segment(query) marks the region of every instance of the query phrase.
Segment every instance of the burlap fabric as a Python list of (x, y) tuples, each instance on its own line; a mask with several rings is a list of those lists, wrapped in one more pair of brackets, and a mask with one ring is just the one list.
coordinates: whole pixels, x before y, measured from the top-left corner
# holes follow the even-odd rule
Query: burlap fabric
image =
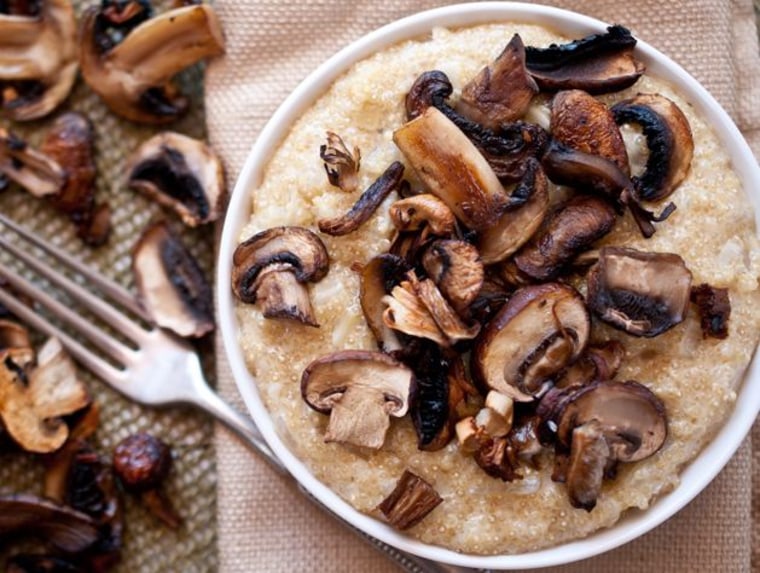
[[(388, 0), (380, 2), (325, 0), (294, 3), (272, 0), (217, 0), (216, 6), (224, 22), (228, 43), (227, 56), (208, 67), (206, 86), (207, 119), (210, 139), (225, 159), (231, 180), (237, 175), (256, 136), (274, 110), (299, 81), (330, 55), (370, 30), (411, 13), (447, 3), (433, 0)], [(398, 569), (302, 499), (286, 480), (280, 478), (221, 428), (216, 435), (218, 477), (218, 530), (221, 569), (226, 572), (275, 571), (337, 571), (390, 572)], [(760, 154), (760, 95), (757, 39), (751, 0), (630, 0), (624, 3), (601, 0), (560, 0), (549, 3), (629, 26), (639, 37), (655, 45), (687, 69), (715, 95)], [(606, 555), (553, 570), (559, 572), (749, 572), (752, 551), (758, 544), (753, 528), (752, 501), (753, 476), (760, 482), (760, 450), (754, 455), (748, 438), (728, 466), (702, 495), (668, 522), (642, 538)], [(226, 398), (239, 401), (232, 378), (220, 358), (219, 387)]]
[[(178, 532), (171, 531), (156, 520), (131, 496), (126, 497), (124, 558), (116, 570), (126, 572), (213, 571), (217, 569), (215, 513), (215, 464), (212, 423), (199, 413), (180, 408), (158, 411), (139, 407), (112, 391), (86, 372), (82, 371), (94, 398), (102, 407), (101, 424), (93, 442), (97, 451), (109, 459), (115, 443), (137, 431), (149, 431), (173, 446), (174, 468), (167, 485), (167, 491), (185, 522)], [(47, 119), (29, 124), (13, 124), (0, 120), (0, 126), (8, 127), (37, 145), (53, 118), (69, 109), (81, 111), (92, 121), (96, 131), (97, 200), (111, 205), (113, 230), (109, 243), (96, 249), (84, 246), (67, 220), (43, 202), (18, 189), (11, 189), (0, 195), (0, 210), (131, 289), (130, 252), (139, 235), (149, 222), (157, 218), (165, 218), (173, 229), (178, 232), (211, 279), (214, 258), (212, 227), (191, 231), (174, 216), (126, 187), (125, 164), (128, 155), (142, 142), (157, 132), (159, 128), (140, 127), (115, 117), (80, 79), (63, 107)], [(16, 492), (40, 492), (42, 467), (38, 458), (25, 454), (0, 452), (0, 494)], [(198, 138), (205, 135), (202, 85), (203, 71), (197, 67), (182, 77), (183, 89), (193, 94), (190, 114), (170, 128)], [(214, 346), (209, 339), (200, 345), (207, 374), (214, 378)], [(5, 556), (10, 553), (37, 548), (30, 545), (0, 548), (0, 570), (4, 570)], [(88, 5), (99, 3), (95, 0), (74, 0), (77, 15)], [(158, 11), (171, 3), (167, 1), (153, 3)]]

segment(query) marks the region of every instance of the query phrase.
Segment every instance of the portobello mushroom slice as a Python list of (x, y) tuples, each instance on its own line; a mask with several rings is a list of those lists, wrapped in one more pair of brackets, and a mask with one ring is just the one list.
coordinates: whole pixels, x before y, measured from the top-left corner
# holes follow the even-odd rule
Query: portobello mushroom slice
[(477, 249), (471, 244), (464, 241), (451, 239), (435, 241), (426, 249), (422, 257), (422, 264), (429, 277), (436, 285), (442, 294), (460, 316), (464, 316), (469, 306), (476, 298), (484, 282), (484, 267)]
[(162, 220), (152, 225), (145, 230), (134, 247), (132, 254), (132, 268), (140, 302), (157, 325), (171, 330), (180, 336), (197, 338), (203, 336), (214, 329), (213, 298), (212, 290), (202, 270), (191, 254), (178, 238)]
[(47, 155), (31, 147), (24, 141), (11, 132), (0, 127), (0, 175), (16, 183), (36, 197), (50, 196), (60, 192), (66, 181), (66, 173), (60, 164)]
[(556, 91), (566, 89), (580, 89), (592, 94), (597, 94), (618, 91), (633, 85), (645, 71), (645, 65), (633, 56), (636, 40), (626, 28), (617, 25), (608, 27), (605, 33), (592, 35), (561, 45), (553, 44), (546, 48), (526, 47), (526, 65), (529, 72), (543, 91)]
[(304, 370), (301, 381), (301, 393), (304, 400), (310, 407), (321, 413), (331, 415), (325, 436), (325, 442), (349, 443), (357, 446), (378, 449), (383, 445), (390, 422), (390, 416), (402, 417), (408, 412), (410, 396), (415, 379), (413, 371), (400, 362), (383, 353), (358, 350), (345, 350), (326, 355), (311, 362)]
[(667, 253), (643, 252), (628, 248), (604, 247), (599, 252), (598, 262), (590, 269), (587, 280), (588, 286), (587, 302), (591, 310), (603, 321), (634, 336), (654, 337), (682, 322), (687, 312), (690, 298), (692, 275), (679, 255)]
[(311, 326), (318, 327), (306, 286), (306, 282), (318, 282), (328, 273), (329, 260), (326, 248), (320, 238), (310, 230), (300, 227), (281, 226), (268, 229), (254, 235), (239, 245), (233, 255), (232, 283), (233, 291), (242, 302), (253, 304), (259, 303), (263, 314), (266, 318), (290, 318)]

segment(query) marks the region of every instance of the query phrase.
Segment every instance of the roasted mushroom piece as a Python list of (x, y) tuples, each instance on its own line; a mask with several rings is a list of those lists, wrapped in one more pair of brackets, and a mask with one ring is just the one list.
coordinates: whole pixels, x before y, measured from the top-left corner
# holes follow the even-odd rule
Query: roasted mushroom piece
[(330, 184), (347, 192), (355, 191), (359, 186), (358, 173), (360, 167), (361, 155), (359, 148), (354, 146), (353, 152), (349, 150), (341, 137), (333, 132), (327, 130), (327, 143), (320, 146), (320, 157), (323, 161), (325, 170)]
[(587, 280), (588, 286), (587, 301), (590, 309), (604, 321), (617, 328), (635, 336), (654, 337), (683, 321), (689, 306), (692, 276), (680, 255), (668, 253), (643, 252), (628, 248), (605, 247), (600, 250), (598, 262), (590, 269)]
[(402, 282), (410, 268), (403, 259), (391, 254), (385, 253), (372, 258), (362, 269), (360, 280), (360, 303), (365, 319), (377, 342), (380, 350), (390, 353), (402, 348), (396, 332), (384, 324), (383, 316), (386, 306), (383, 300), (385, 296), (390, 294), (394, 287)]
[(63, 168), (50, 157), (31, 147), (13, 133), (0, 128), (0, 174), (19, 185), (36, 197), (50, 196), (60, 192), (66, 181), (66, 174)]
[(59, 557), (54, 557), (45, 555), (31, 554), (16, 554), (7, 561), (6, 568), (6, 573), (83, 573), (83, 569), (74, 563)]
[(704, 283), (691, 289), (690, 299), (697, 307), (699, 312), (701, 329), (705, 338), (710, 337), (724, 339), (728, 337), (728, 324), (731, 312), (731, 307), (728, 289), (715, 287)]
[(484, 267), (476, 247), (466, 241), (449, 239), (435, 241), (424, 252), (421, 262), (428, 276), (436, 285), (442, 294), (460, 316), (465, 316), (467, 309), (477, 296), (484, 282)]
[(252, 304), (259, 302), (263, 315), (268, 318), (291, 318), (310, 326), (318, 326), (311, 304), (305, 282), (319, 282), (327, 273), (330, 266), (327, 251), (319, 236), (309, 230), (301, 227), (274, 227), (256, 234), (239, 245), (233, 255), (232, 283), (234, 292), (241, 301)]
[(201, 268), (181, 241), (162, 220), (149, 226), (142, 234), (132, 251), (132, 268), (140, 302), (157, 325), (168, 329), (183, 337), (201, 337), (214, 329), (213, 297), (211, 288)]
[(75, 16), (70, 0), (40, 0), (33, 2), (0, 2), (0, 109), (5, 116), (16, 121), (27, 121), (45, 116), (61, 104), (69, 94), (76, 79), (78, 67)]
[(226, 194), (223, 167), (216, 153), (202, 141), (174, 132), (162, 132), (147, 140), (132, 155), (127, 163), (128, 186), (176, 212), (185, 224), (193, 227), (214, 221), (222, 214), (226, 199)]
[(382, 447), (390, 422), (389, 416), (403, 417), (409, 409), (410, 394), (415, 380), (413, 372), (405, 365), (383, 353), (358, 350), (346, 350), (333, 353), (314, 360), (304, 370), (301, 381), (301, 393), (304, 400), (311, 408), (330, 417), (324, 441), (344, 443), (375, 449)]
[(389, 207), (389, 216), (396, 229), (400, 232), (413, 232), (417, 231), (434, 236), (445, 236), (454, 233), (456, 226), (456, 219), (450, 208), (439, 198), (431, 194), (421, 194), (396, 201)]
[(444, 500), (429, 483), (409, 470), (405, 470), (392, 492), (379, 504), (378, 508), (391, 525), (401, 530), (409, 529), (418, 523), (424, 518)]
[[(123, 3), (113, 0), (107, 0), (100, 6), (92, 6), (85, 11), (81, 19), (79, 35), (81, 70), (86, 83), (100, 96), (113, 112), (132, 121), (151, 124), (165, 124), (178, 118), (188, 108), (188, 101), (173, 83), (172, 78), (179, 72), (203, 59), (221, 55), (224, 51), (224, 41), (220, 23), (212, 7), (207, 4), (175, 8), (149, 19), (131, 18), (117, 8)], [(119, 34), (108, 35), (109, 29), (126, 21), (129, 25), (119, 28)], [(114, 45), (113, 38), (122, 40)]]

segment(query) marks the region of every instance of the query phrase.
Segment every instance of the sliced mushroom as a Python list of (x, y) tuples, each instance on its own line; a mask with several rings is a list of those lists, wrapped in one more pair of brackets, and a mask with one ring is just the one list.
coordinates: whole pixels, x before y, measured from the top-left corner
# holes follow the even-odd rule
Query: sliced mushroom
[(0, 351), (15, 349), (32, 349), (29, 333), (28, 329), (22, 325), (14, 321), (5, 319), (0, 319)]
[(408, 412), (410, 395), (414, 381), (413, 372), (403, 364), (383, 353), (358, 350), (347, 350), (333, 353), (314, 360), (304, 370), (301, 381), (301, 394), (306, 403), (315, 410), (324, 414), (331, 414), (325, 437), (326, 442), (348, 443), (374, 449), (382, 447), (390, 422), (389, 416), (402, 417)]
[(458, 240), (439, 240), (434, 242), (427, 248), (422, 257), (422, 264), (430, 278), (458, 314), (464, 316), (468, 307), (476, 298), (484, 281), (484, 267), (476, 247), (464, 241)]
[(667, 418), (662, 401), (647, 387), (635, 381), (619, 382), (596, 382), (575, 392), (564, 408), (558, 423), (557, 438), (563, 446), (570, 448), (570, 463), (567, 473), (567, 486), (571, 502), (574, 506), (591, 511), (596, 503), (605, 470), (610, 463), (639, 461), (656, 453), (662, 446), (667, 436)]
[(66, 174), (63, 168), (53, 159), (37, 150), (32, 148), (25, 142), (12, 133), (0, 128), (0, 173), (26, 190), (36, 197), (49, 196), (60, 192), (66, 181)]
[(703, 283), (691, 289), (690, 300), (697, 305), (699, 312), (701, 329), (705, 338), (710, 337), (724, 339), (728, 337), (728, 324), (731, 312), (729, 293), (727, 288), (719, 288)]
[(427, 230), (428, 233), (437, 236), (444, 236), (452, 234), (456, 227), (456, 219), (452, 211), (442, 200), (431, 194), (421, 194), (396, 201), (390, 206), (389, 215), (392, 222), (398, 231), (403, 232)]
[(617, 341), (611, 340), (603, 344), (588, 347), (581, 357), (566, 370), (555, 382), (554, 388), (563, 390), (579, 388), (595, 381), (603, 381), (612, 380), (620, 367), (625, 354), (625, 347)]
[(589, 272), (587, 301), (590, 309), (604, 321), (619, 329), (636, 336), (653, 337), (669, 329), (682, 321), (688, 309), (692, 276), (681, 257), (676, 254), (643, 252), (628, 248), (604, 247), (599, 251), (599, 259)]
[(496, 390), (518, 401), (530, 401), (545, 392), (552, 377), (561, 371), (581, 354), (587, 343), (590, 327), (589, 317), (581, 296), (571, 287), (557, 283), (547, 283), (518, 290), (496, 316), (486, 325), (477, 341), (471, 357), (471, 369), (474, 379), (484, 388)]
[(615, 211), (606, 201), (597, 197), (580, 195), (573, 198), (556, 210), (546, 221), (542, 230), (531, 239), (514, 257), (514, 262), (521, 272), (539, 281), (551, 280), (557, 277), (576, 256), (611, 231), (616, 221)]
[(480, 230), (486, 228), (495, 222), (507, 205), (507, 196), (493, 170), (478, 150), (461, 130), (436, 108), (430, 106), (424, 113), (395, 131), (394, 140), (419, 177), (432, 193), (444, 201), (455, 214), (469, 229)]
[(482, 69), (479, 74), (464, 86), (457, 108), (462, 114), (490, 129), (497, 129), (503, 124), (513, 121), (523, 116), (527, 110), (533, 97), (539, 90), (537, 84), (526, 70), (525, 61), (525, 47), (519, 35), (515, 34), (504, 50), (493, 63)]
[(390, 524), (398, 529), (403, 530), (411, 528), (423, 519), (444, 500), (430, 484), (409, 470), (405, 470), (392, 492), (380, 503), (378, 507)]
[(162, 132), (147, 140), (132, 155), (127, 163), (128, 183), (130, 188), (143, 193), (148, 197), (176, 212), (185, 224), (193, 227), (214, 221), (222, 214), (226, 199), (226, 194), (223, 167), (219, 158), (213, 150), (201, 141), (175, 132)]
[(423, 73), (416, 78), (405, 99), (405, 104), (407, 116), (407, 120), (410, 121), (420, 116), (430, 107), (440, 108), (446, 104), (446, 101), (453, 91), (453, 87), (448, 77), (444, 72), (437, 70), (423, 72)]
[(670, 195), (688, 175), (694, 150), (694, 144), (689, 123), (682, 111), (674, 102), (659, 94), (639, 94), (633, 98), (619, 102), (612, 107), (615, 120), (620, 125), (632, 123), (640, 125), (646, 138), (649, 153), (644, 172), (640, 175), (632, 178), (638, 198), (647, 201), (659, 201)]
[(369, 219), (386, 197), (400, 186), (404, 171), (404, 165), (397, 161), (391, 164), (367, 189), (347, 213), (334, 219), (323, 219), (318, 222), (319, 230), (324, 233), (335, 236), (341, 236), (353, 232)]
[(358, 147), (354, 147), (353, 151), (349, 151), (342, 138), (334, 132), (327, 131), (327, 143), (320, 146), (320, 157), (323, 161), (325, 170), (330, 184), (337, 187), (344, 191), (349, 192), (355, 191), (359, 186), (358, 173), (360, 166), (361, 154)]
[(311, 326), (318, 326), (311, 305), (305, 283), (319, 281), (328, 273), (329, 260), (326, 248), (320, 238), (310, 230), (299, 227), (276, 227), (255, 234), (237, 247), (233, 255), (232, 283), (234, 292), (241, 301), (252, 304), (259, 302), (264, 316), (268, 318), (290, 318)]
[(10, 3), (0, 6), (0, 105), (3, 115), (15, 121), (27, 121), (45, 116), (61, 104), (69, 94), (76, 79), (78, 67), (75, 17), (71, 2), (67, 0), (42, 0), (31, 4), (37, 4), (36, 10), (23, 10), (24, 3)]
[(402, 282), (406, 274), (410, 269), (403, 259), (391, 254), (382, 254), (371, 259), (362, 269), (360, 281), (360, 302), (365, 319), (379, 346), (380, 350), (390, 352), (401, 349), (401, 344), (395, 332), (384, 323), (383, 316), (386, 306), (383, 301), (384, 297), (390, 294), (394, 287)]
[(633, 53), (636, 41), (627, 29), (618, 25), (608, 27), (606, 33), (593, 35), (562, 45), (552, 45), (546, 48), (527, 47), (526, 52), (526, 64), (529, 72), (534, 78), (542, 90), (555, 91), (566, 89), (581, 89), (594, 94), (618, 91), (633, 85), (645, 71), (645, 65), (634, 57)]
[(212, 290), (202, 270), (192, 255), (165, 223), (161, 221), (149, 226), (142, 234), (132, 251), (132, 268), (140, 302), (157, 325), (169, 329), (183, 337), (201, 337), (214, 329), (213, 297)]
[(35, 554), (16, 554), (7, 561), (6, 568), (6, 573), (82, 573), (83, 570), (77, 565), (62, 558)]
[(126, 34), (117, 45), (106, 33), (112, 25), (122, 23), (126, 17), (112, 6), (116, 2), (108, 2), (103, 6), (92, 6), (83, 13), (79, 30), (80, 61), (83, 77), (92, 90), (100, 96), (113, 112), (132, 121), (153, 124), (164, 124), (174, 120), (187, 110), (188, 101), (172, 82), (172, 78), (179, 72), (203, 59), (221, 55), (224, 51), (224, 41), (220, 23), (212, 7), (207, 4), (175, 8), (144, 21), (137, 20), (121, 32)]
[(511, 442), (507, 437), (502, 436), (489, 439), (475, 454), (474, 458), (476, 462), (489, 476), (508, 482), (523, 478), (517, 471), (519, 464), (517, 453)]

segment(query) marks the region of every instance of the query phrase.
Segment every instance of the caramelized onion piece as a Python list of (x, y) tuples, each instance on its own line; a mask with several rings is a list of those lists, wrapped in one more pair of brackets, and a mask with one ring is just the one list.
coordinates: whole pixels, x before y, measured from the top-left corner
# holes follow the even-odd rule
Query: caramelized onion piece
[(419, 523), (424, 518), (443, 501), (441, 497), (429, 483), (409, 470), (405, 470), (393, 491), (379, 504), (378, 508), (393, 527), (402, 530), (408, 529)]

